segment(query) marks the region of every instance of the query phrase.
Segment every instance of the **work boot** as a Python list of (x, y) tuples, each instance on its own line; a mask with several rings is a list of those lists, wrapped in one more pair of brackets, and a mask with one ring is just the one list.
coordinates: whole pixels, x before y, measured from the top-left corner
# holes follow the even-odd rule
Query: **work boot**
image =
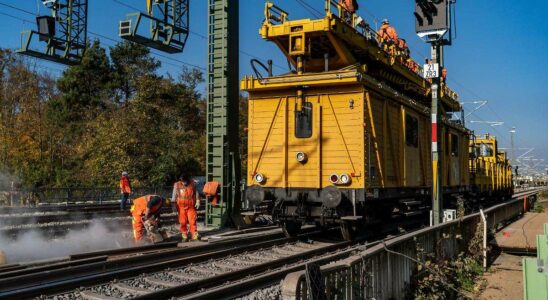
[(194, 233), (192, 236), (192, 240), (195, 241), (201, 240), (200, 239), (200, 237), (198, 233)]
[(188, 240), (188, 235), (184, 233), (182, 235), (181, 233), (182, 241), (183, 242), (187, 242)]

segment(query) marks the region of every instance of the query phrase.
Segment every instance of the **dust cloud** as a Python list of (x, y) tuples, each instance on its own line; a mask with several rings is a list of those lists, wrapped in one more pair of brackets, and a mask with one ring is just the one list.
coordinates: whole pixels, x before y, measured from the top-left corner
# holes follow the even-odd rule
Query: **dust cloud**
[(113, 249), (134, 246), (133, 239), (127, 229), (122, 225), (120, 233), (110, 229), (100, 222), (94, 222), (85, 229), (77, 230), (73, 230), (63, 237), (59, 238), (48, 238), (43, 236), (41, 232), (37, 231), (32, 231), (22, 234), (15, 240), (0, 235), (0, 251), (4, 251), (6, 255), (6, 263), (10, 264), (63, 257), (72, 254), (101, 250)]

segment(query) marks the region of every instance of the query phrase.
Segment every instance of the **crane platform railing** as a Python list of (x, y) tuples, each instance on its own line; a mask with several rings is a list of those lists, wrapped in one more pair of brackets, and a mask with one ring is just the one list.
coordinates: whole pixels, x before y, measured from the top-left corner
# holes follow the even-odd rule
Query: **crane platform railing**
[[(351, 12), (337, 1), (325, 0), (325, 16), (314, 20), (309, 19), (289, 20), (289, 15), (286, 11), (270, 2), (266, 2), (265, 17), (260, 33), (264, 39), (275, 42), (283, 51), (292, 65), (296, 67), (298, 56), (310, 56), (305, 65), (306, 72), (320, 72), (325, 69), (337, 70), (356, 63), (367, 64), (377, 64), (382, 63), (386, 68), (381, 73), (388, 81), (395, 80), (393, 74), (409, 80), (413, 89), (419, 97), (427, 96), (431, 91), (432, 80), (425, 77), (423, 67), (414, 60), (406, 49), (400, 47), (399, 42), (391, 43), (382, 40), (374, 29), (361, 17), (356, 13)], [(458, 95), (443, 82), (439, 88), (441, 100), (447, 111), (461, 111), (462, 108), (458, 100)], [(337, 53), (338, 58), (332, 59), (320, 58), (317, 54), (312, 58), (312, 52)], [(329, 68), (323, 67), (329, 63)]]

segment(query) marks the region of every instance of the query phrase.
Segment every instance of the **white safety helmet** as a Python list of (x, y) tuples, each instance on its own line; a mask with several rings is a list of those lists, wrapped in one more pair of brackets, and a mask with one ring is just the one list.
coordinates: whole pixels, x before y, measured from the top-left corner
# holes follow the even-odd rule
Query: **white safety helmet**
[(127, 171), (123, 171), (122, 174), (122, 176), (128, 176), (128, 172)]

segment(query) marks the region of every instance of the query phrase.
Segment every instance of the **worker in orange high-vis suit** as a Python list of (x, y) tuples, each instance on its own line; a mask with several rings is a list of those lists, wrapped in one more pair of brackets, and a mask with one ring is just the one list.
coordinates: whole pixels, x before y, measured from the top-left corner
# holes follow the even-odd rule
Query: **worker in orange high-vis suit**
[(131, 208), (133, 230), (135, 239), (138, 243), (146, 233), (151, 241), (155, 242), (159, 242), (166, 238), (165, 233), (159, 231), (160, 225), (160, 212), (164, 204), (165, 199), (157, 195), (147, 195), (135, 199)]
[(398, 35), (394, 27), (391, 26), (388, 19), (384, 19), (382, 22), (381, 28), (378, 30), (377, 34), (381, 40), (381, 41), (385, 43), (389, 42), (398, 44)]
[(174, 185), (172, 196), (172, 199), (176, 199), (181, 234), (183, 242), (188, 241), (190, 233), (192, 240), (199, 240), (200, 238), (197, 229), (197, 210), (199, 207), (199, 197), (194, 180), (193, 180), (187, 175), (183, 175)]
[(124, 171), (123, 173), (122, 171), (122, 176), (119, 182), (119, 185), (121, 193), (121, 198), (120, 209), (124, 211), (126, 203), (129, 201), (129, 197), (132, 191), (131, 190), (131, 185), (129, 177), (128, 172)]

